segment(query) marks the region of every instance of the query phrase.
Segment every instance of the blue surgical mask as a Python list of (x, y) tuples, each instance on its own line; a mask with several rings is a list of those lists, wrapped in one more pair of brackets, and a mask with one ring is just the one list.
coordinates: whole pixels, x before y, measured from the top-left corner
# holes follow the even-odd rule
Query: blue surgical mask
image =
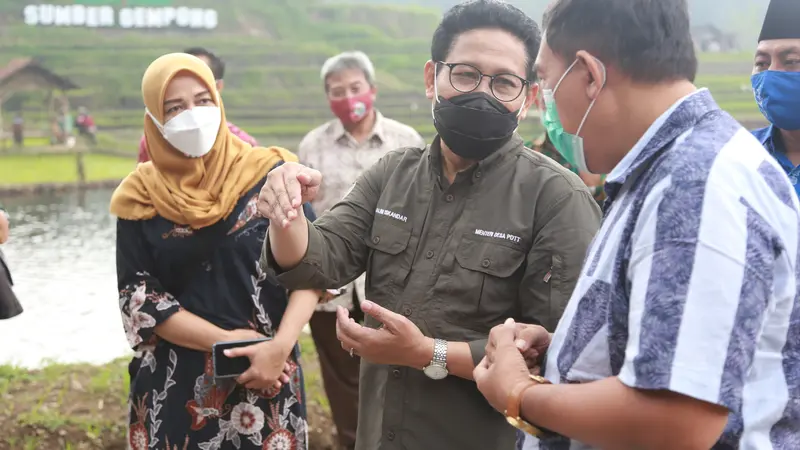
[(777, 128), (790, 131), (800, 130), (800, 72), (773, 71), (769, 70), (753, 75), (751, 81), (756, 101), (763, 115)]

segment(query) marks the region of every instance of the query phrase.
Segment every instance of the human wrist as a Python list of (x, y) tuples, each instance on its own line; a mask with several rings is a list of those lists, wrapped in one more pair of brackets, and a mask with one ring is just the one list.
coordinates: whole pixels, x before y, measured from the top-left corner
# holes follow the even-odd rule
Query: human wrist
[(417, 346), (417, 349), (413, 363), (413, 367), (420, 369), (422, 369), (430, 365), (433, 360), (434, 352), (434, 339), (429, 337), (423, 336)]
[(542, 377), (536, 376), (531, 376), (533, 383), (522, 391), (519, 396), (518, 415), (521, 420), (533, 428), (526, 432), (540, 438), (548, 436), (557, 436), (558, 434), (540, 424), (544, 417), (547, 417), (548, 406), (552, 391), (550, 390), (553, 386), (547, 380)]
[(519, 397), (519, 417), (524, 420), (530, 423), (534, 423), (532, 419), (529, 415), (525, 413), (530, 406), (526, 409), (526, 405), (530, 405), (532, 402), (531, 398), (531, 393), (538, 383), (531, 381), (530, 385), (524, 389), (521, 393)]
[(236, 335), (234, 330), (226, 330), (221, 328), (217, 330), (215, 338), (215, 342), (227, 342), (236, 340)]
[(298, 339), (292, 339), (284, 333), (282, 335), (279, 331), (272, 340), (272, 343), (277, 346), (280, 350), (282, 355), (288, 357)]
[(531, 424), (529, 420), (523, 416), (524, 402), (527, 393), (533, 390), (538, 383), (531, 379), (518, 381), (505, 391), (506, 401), (506, 407), (503, 413), (510, 425), (524, 432), (539, 437), (542, 433), (538, 428)]

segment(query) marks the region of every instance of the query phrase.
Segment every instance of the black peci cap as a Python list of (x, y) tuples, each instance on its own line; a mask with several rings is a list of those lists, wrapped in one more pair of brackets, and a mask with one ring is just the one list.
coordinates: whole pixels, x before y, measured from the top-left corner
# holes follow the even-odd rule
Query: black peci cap
[(781, 39), (800, 39), (800, 0), (771, 0), (763, 23), (761, 32), (759, 36), (758, 41)]

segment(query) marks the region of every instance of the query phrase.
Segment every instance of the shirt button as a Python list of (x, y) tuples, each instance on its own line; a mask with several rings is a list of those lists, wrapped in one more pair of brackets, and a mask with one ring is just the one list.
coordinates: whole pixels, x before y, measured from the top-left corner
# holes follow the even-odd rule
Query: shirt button
[(434, 252), (430, 250), (426, 252), (426, 258), (429, 259), (433, 258), (434, 254)]
[(454, 196), (452, 194), (448, 194), (445, 198), (446, 202), (452, 202), (454, 200)]
[(412, 312), (411, 308), (409, 307), (405, 307), (403, 311), (403, 314), (408, 317), (409, 316), (411, 316)]
[(398, 369), (394, 369), (392, 372), (393, 376), (396, 378), (400, 378), (401, 374), (401, 371)]
[(374, 244), (378, 244), (380, 241), (380, 237), (378, 236), (376, 236), (372, 238), (373, 245)]
[(482, 267), (487, 268), (491, 265), (491, 261), (488, 259), (484, 259), (481, 263)]
[(394, 440), (396, 435), (395, 434), (393, 431), (389, 431), (387, 434), (387, 437), (390, 441)]

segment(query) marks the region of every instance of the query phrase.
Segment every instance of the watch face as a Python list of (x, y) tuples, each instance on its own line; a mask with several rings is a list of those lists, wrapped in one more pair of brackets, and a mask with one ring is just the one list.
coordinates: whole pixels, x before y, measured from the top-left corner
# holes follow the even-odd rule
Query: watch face
[(444, 378), (448, 376), (448, 372), (447, 369), (438, 365), (433, 365), (433, 364), (424, 368), (423, 371), (425, 375), (434, 380), (439, 380)]

